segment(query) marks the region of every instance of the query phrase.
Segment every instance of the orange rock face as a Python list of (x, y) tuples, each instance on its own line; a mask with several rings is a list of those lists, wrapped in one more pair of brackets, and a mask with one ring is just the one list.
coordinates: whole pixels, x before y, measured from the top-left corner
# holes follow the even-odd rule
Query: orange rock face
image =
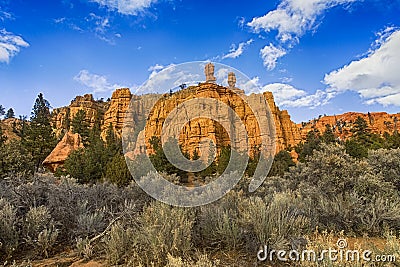
[(369, 129), (374, 133), (382, 135), (386, 132), (392, 134), (395, 130), (400, 131), (400, 113), (396, 114), (389, 114), (384, 112), (366, 113), (368, 114), (363, 113), (350, 112), (339, 115), (325, 116), (318, 119), (315, 119), (307, 123), (299, 124), (300, 131), (303, 139), (305, 139), (309, 131), (313, 129), (317, 129), (322, 133), (324, 132), (328, 124), (333, 127), (336, 136), (338, 136), (341, 140), (345, 140), (352, 136), (352, 132), (351, 131), (354, 126), (354, 123), (358, 117), (363, 118), (367, 123)]
[(289, 114), (287, 110), (281, 110), (275, 105), (273, 94), (270, 92), (264, 92), (263, 94), (265, 99), (269, 105), (271, 111), (273, 115), (276, 129), (276, 152), (278, 152), (291, 147), (295, 146), (302, 141), (302, 137), (298, 127), (291, 119)]
[[(128, 88), (121, 88), (113, 92), (110, 102), (96, 101), (91, 94), (76, 97), (69, 106), (55, 109), (53, 111), (52, 122), (58, 136), (70, 130), (69, 124), (79, 110), (84, 110), (86, 114), (86, 121), (92, 126), (97, 119), (101, 119), (101, 136), (105, 139), (110, 124), (116, 134), (120, 138), (124, 123), (125, 113), (130, 106), (133, 114), (131, 123), (134, 127), (139, 126), (143, 127), (146, 120), (146, 136), (159, 136), (162, 128), (162, 122), (170, 112), (177, 104), (192, 98), (200, 97), (213, 98), (221, 101), (231, 107), (244, 122), (249, 133), (249, 146), (252, 147), (260, 144), (259, 131), (256, 119), (249, 111), (250, 110), (240, 98), (246, 98), (242, 90), (236, 88), (230, 89), (211, 83), (203, 83), (194, 90), (185, 89), (167, 98), (168, 94), (163, 97), (167, 100), (159, 102), (148, 119), (151, 108), (161, 96), (157, 94), (132, 95)], [(180, 143), (184, 144), (184, 148), (191, 153), (197, 148), (200, 141), (204, 138), (212, 139), (218, 146), (229, 144), (229, 138), (221, 125), (212, 120), (206, 119), (196, 119), (186, 125), (179, 139)], [(266, 91), (262, 96), (268, 104), (270, 108), (276, 127), (276, 150), (279, 151), (295, 145), (301, 141), (301, 135), (297, 126), (291, 120), (287, 111), (281, 111), (275, 104), (272, 93)], [(139, 152), (141, 148), (136, 148), (135, 153)], [(234, 94), (226, 93), (233, 90)], [(139, 136), (144, 139), (144, 133)]]
[(82, 140), (79, 134), (74, 134), (70, 132), (67, 132), (62, 139), (57, 145), (47, 158), (43, 161), (43, 165), (51, 171), (54, 172), (61, 166), (63, 165), (65, 161), (72, 152), (80, 148), (83, 148)]
[(103, 139), (106, 137), (107, 129), (111, 126), (119, 138), (123, 127), (125, 114), (129, 106), (132, 96), (131, 91), (127, 88), (123, 88), (118, 90), (114, 91), (111, 98), (111, 102), (107, 110), (104, 115), (103, 123), (101, 128), (102, 130), (102, 135)]
[[(212, 83), (203, 83), (198, 86), (190, 87), (170, 96), (166, 95), (157, 102), (148, 117), (144, 133), (139, 134), (140, 138), (145, 138), (146, 149), (151, 147), (149, 140), (153, 136), (161, 138), (162, 127), (170, 112), (174, 110), (178, 105), (191, 99), (202, 98), (212, 98), (224, 103), (231, 108), (243, 123), (248, 135), (248, 147), (252, 148), (261, 145), (261, 132), (256, 118), (253, 112), (244, 99), (248, 100), (252, 99), (263, 98), (269, 105), (276, 128), (276, 152), (297, 144), (301, 141), (301, 135), (296, 125), (291, 120), (287, 111), (281, 111), (275, 105), (272, 93), (267, 92), (262, 95), (254, 95), (249, 96), (239, 95), (225, 87)], [(217, 145), (217, 151), (222, 146), (230, 145), (230, 139), (228, 135), (221, 125), (212, 119), (206, 118), (197, 118), (186, 123), (182, 129), (179, 136), (179, 143), (184, 151), (192, 155), (195, 150), (200, 154), (199, 145), (203, 139), (210, 139)], [(231, 118), (226, 118), (222, 117), (221, 120), (231, 120)], [(135, 153), (141, 151), (141, 149), (136, 148)], [(222, 113), (218, 115), (224, 116)]]
[(19, 127), (20, 120), (15, 118), (10, 118), (8, 119), (0, 120), (0, 127), (2, 128), (3, 134), (7, 138), (7, 142), (9, 142), (11, 140), (15, 139), (19, 140), (20, 138), (13, 130), (14, 127), (17, 128)]
[(91, 94), (86, 94), (83, 96), (78, 96), (72, 100), (70, 105), (66, 107), (57, 108), (53, 110), (52, 115), (52, 124), (56, 131), (56, 135), (59, 136), (70, 130), (70, 123), (73, 119), (79, 110), (84, 110), (86, 115), (85, 121), (90, 125), (93, 126), (97, 119), (103, 120), (104, 113), (108, 106), (110, 104), (102, 101), (96, 101)]

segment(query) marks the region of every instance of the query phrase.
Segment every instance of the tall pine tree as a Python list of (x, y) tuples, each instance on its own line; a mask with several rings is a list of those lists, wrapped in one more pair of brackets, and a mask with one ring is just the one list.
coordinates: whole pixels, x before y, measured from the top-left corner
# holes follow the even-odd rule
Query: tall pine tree
[(88, 140), (90, 131), (89, 130), (90, 125), (89, 124), (86, 120), (86, 112), (82, 109), (78, 111), (73, 118), (71, 124), (73, 133), (77, 133), (81, 136), (84, 145), (87, 145)]
[(50, 121), (50, 105), (48, 101), (44, 98), (41, 92), (36, 99), (32, 112), (29, 124), (25, 124), (25, 131), (22, 137), (22, 141), (23, 145), (32, 157), (34, 161), (35, 167), (35, 171), (38, 171), (43, 161), (51, 152), (54, 148), (56, 144), (56, 139)]

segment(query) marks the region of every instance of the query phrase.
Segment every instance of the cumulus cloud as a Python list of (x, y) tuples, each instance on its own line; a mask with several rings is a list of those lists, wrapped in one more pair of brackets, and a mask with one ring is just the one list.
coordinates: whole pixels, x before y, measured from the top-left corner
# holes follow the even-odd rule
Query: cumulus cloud
[(176, 66), (174, 65), (176, 64), (171, 64), (166, 66), (158, 64), (157, 64), (153, 66), (150, 66), (148, 69), (149, 73), (150, 71), (149, 79), (155, 78), (153, 77), (155, 76), (161, 71), (170, 67)]
[(274, 83), (263, 86), (263, 91), (269, 91), (273, 93), (276, 102), (278, 106), (295, 107), (305, 107), (314, 108), (323, 105), (327, 104), (328, 102), (334, 95), (333, 93), (328, 93), (321, 90), (317, 90), (315, 94), (309, 94), (305, 91), (294, 87), (291, 85), (283, 83)]
[(252, 43), (253, 43), (253, 39), (251, 39), (246, 42), (244, 42), (240, 43), (237, 47), (234, 44), (232, 45), (230, 50), (229, 53), (223, 56), (222, 59), (231, 58), (235, 59), (242, 55), (246, 47)]
[(29, 44), (20, 36), (14, 34), (5, 30), (6, 29), (2, 29), (1, 31), (0, 29), (0, 62), (9, 63), (11, 58), (18, 54), (19, 53), (21, 48), (28, 47), (29, 47)]
[(124, 86), (117, 84), (113, 84), (109, 82), (106, 76), (91, 73), (87, 70), (81, 70), (73, 79), (78, 82), (85, 86), (92, 89), (94, 93), (101, 93), (113, 91), (118, 88), (123, 88), (128, 86)]
[(150, 71), (149, 78), (138, 89), (136, 93), (138, 94), (153, 93), (167, 93), (171, 90), (178, 90), (178, 87), (183, 84), (190, 85), (198, 83), (202, 78), (202, 73), (204, 66), (196, 65), (184, 65), (186, 64), (181, 65), (171, 64), (165, 66), (163, 65), (157, 64), (148, 68), (149, 73)]
[(340, 5), (345, 6), (349, 5), (354, 2), (362, 0), (296, 0), (281, 0), (281, 1), (277, 8), (260, 17), (255, 17), (249, 22), (247, 24), (254, 32), (259, 33), (263, 31), (268, 33), (272, 31), (277, 32), (276, 38), (282, 47), (277, 50), (275, 46), (271, 44), (264, 47), (261, 51), (261, 55), (268, 70), (272, 70), (275, 68), (276, 62), (279, 58), (284, 56), (295, 44), (299, 42), (299, 38), (306, 32), (315, 29), (319, 23), (318, 19), (326, 10)]
[(276, 66), (277, 60), (282, 57), (287, 53), (285, 49), (279, 47), (275, 47), (271, 42), (270, 44), (261, 49), (260, 54), (263, 60), (264, 67), (265, 66), (266, 66), (268, 70), (273, 70)]
[(111, 10), (115, 10), (120, 13), (126, 15), (136, 15), (141, 12), (148, 8), (153, 4), (157, 2), (157, 0), (90, 0), (91, 2), (95, 2), (102, 6), (106, 7)]
[(385, 106), (392, 105), (400, 106), (400, 29), (388, 28), (378, 34), (378, 38), (373, 45), (373, 47), (366, 56), (330, 73), (325, 75), (324, 82), (328, 87), (327, 91), (339, 93), (346, 91), (355, 91), (364, 99), (366, 104), (380, 104)]
[(279, 106), (283, 101), (291, 100), (306, 95), (306, 92), (303, 90), (297, 89), (292, 86), (288, 84), (278, 83), (271, 83), (273, 84), (268, 84), (263, 87), (264, 91), (269, 91), (273, 93), (275, 99)]
[(300, 0), (283, 0), (276, 9), (269, 12), (265, 15), (261, 17), (255, 17), (247, 25), (257, 32), (264, 31), (269, 32), (272, 30), (278, 30), (278, 37), (283, 43), (297, 38), (304, 34), (307, 31), (313, 29), (316, 25), (318, 16), (328, 9), (340, 5), (347, 5), (360, 0), (306, 0), (308, 1)]

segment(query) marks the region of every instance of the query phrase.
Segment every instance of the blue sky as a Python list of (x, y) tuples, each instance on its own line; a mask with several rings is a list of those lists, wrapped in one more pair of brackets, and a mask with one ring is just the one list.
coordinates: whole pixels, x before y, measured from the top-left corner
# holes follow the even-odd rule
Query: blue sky
[(229, 65), (245, 73), (264, 90), (273, 91), (277, 102), (281, 109), (287, 109), (296, 122), (308, 120), (323, 114), (337, 114), (349, 111), (386, 111), (392, 113), (400, 112), (400, 6), (400, 0), (285, 0), (273, 1), (249, 0), (245, 1), (171, 0), (54, 0), (48, 1), (0, 0), (0, 103), (7, 108), (13, 107), (17, 115), (29, 115), (35, 98), (42, 91), (53, 107), (65, 106), (77, 95), (93, 93), (96, 98), (109, 97), (114, 89), (120, 87), (129, 87), (134, 91), (149, 78), (167, 66), (190, 61), (212, 61)]

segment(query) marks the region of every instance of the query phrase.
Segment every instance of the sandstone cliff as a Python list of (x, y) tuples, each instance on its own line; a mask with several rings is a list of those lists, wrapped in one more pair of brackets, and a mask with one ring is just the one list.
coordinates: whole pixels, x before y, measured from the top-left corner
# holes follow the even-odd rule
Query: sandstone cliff
[(266, 101), (269, 105), (271, 111), (273, 115), (276, 129), (276, 148), (277, 152), (295, 146), (302, 141), (302, 137), (298, 127), (291, 119), (289, 114), (287, 110), (281, 110), (275, 105), (273, 94), (270, 92), (264, 92), (264, 97)]
[(18, 128), (19, 124), (20, 124), (20, 120), (15, 118), (10, 118), (8, 119), (0, 120), (0, 127), (2, 128), (3, 134), (3, 135), (7, 137), (7, 142), (14, 139), (20, 139), (20, 137), (14, 132), (14, 128)]
[[(254, 147), (260, 144), (260, 130), (254, 116), (241, 98), (246, 98), (239, 89), (234, 90), (212, 83), (203, 83), (196, 87), (192, 87), (175, 93), (171, 96), (167, 94), (163, 96), (155, 94), (137, 95), (132, 95), (128, 87), (115, 90), (109, 102), (95, 101), (92, 95), (77, 96), (69, 106), (55, 109), (52, 115), (52, 122), (59, 136), (70, 130), (70, 123), (78, 111), (82, 109), (86, 112), (86, 121), (92, 126), (97, 118), (101, 120), (101, 135), (104, 139), (110, 124), (117, 136), (121, 137), (125, 117), (125, 113), (130, 106), (133, 113), (131, 123), (134, 127), (143, 128), (146, 123), (146, 136), (160, 136), (163, 122), (168, 115), (178, 104), (190, 99), (199, 97), (212, 98), (220, 101), (231, 107), (244, 123), (249, 135), (249, 146)], [(179, 138), (180, 145), (191, 154), (197, 149), (200, 142), (205, 138), (212, 139), (219, 147), (229, 144), (229, 138), (222, 126), (212, 120), (200, 118), (193, 120), (185, 126)], [(276, 152), (294, 146), (301, 141), (301, 135), (297, 126), (291, 120), (287, 110), (281, 111), (275, 104), (272, 93), (266, 91), (263, 95), (251, 96), (264, 98), (269, 105), (276, 128)], [(135, 132), (140, 138), (144, 138), (144, 133)], [(140, 152), (141, 148), (135, 147), (135, 154)], [(150, 147), (147, 138), (145, 147)]]
[[(147, 148), (151, 147), (149, 142), (150, 136), (155, 136), (160, 137), (163, 124), (170, 112), (181, 103), (194, 98), (210, 98), (218, 100), (224, 103), (233, 109), (245, 126), (248, 134), (248, 146), (252, 148), (261, 144), (261, 132), (255, 116), (244, 99), (255, 98), (260, 97), (265, 99), (269, 106), (275, 123), (276, 130), (276, 152), (298, 144), (301, 140), (301, 135), (297, 126), (291, 120), (287, 111), (280, 111), (275, 104), (272, 93), (266, 92), (262, 95), (254, 95), (249, 96), (239, 95), (225, 87), (212, 83), (203, 83), (198, 86), (190, 87), (177, 93), (170, 95), (166, 95), (157, 102), (149, 115), (146, 125), (145, 132), (139, 135), (142, 139), (146, 136), (145, 144)], [(198, 147), (203, 139), (212, 139), (217, 146), (217, 150), (221, 146), (225, 146), (231, 143), (228, 135), (220, 124), (213, 120), (203, 118), (199, 118), (186, 123), (179, 136), (179, 142), (183, 150), (192, 155), (196, 149), (199, 154)], [(136, 148), (135, 153), (141, 152), (141, 148)], [(222, 118), (222, 120), (229, 120), (232, 118)]]
[(56, 135), (59, 137), (63, 135), (66, 132), (70, 130), (70, 124), (72, 120), (76, 114), (79, 110), (84, 110), (86, 115), (86, 121), (89, 125), (93, 126), (98, 118), (102, 123), (104, 114), (110, 104), (100, 100), (96, 101), (91, 94), (86, 94), (83, 96), (78, 96), (72, 100), (70, 105), (68, 106), (54, 109), (52, 113), (52, 124), (56, 131)]
[(352, 132), (351, 131), (354, 126), (354, 122), (356, 121), (357, 117), (362, 117), (367, 123), (369, 129), (374, 133), (382, 135), (386, 132), (392, 134), (395, 130), (400, 131), (400, 113), (394, 114), (390, 114), (383, 112), (365, 113), (350, 112), (339, 115), (327, 116), (321, 117), (317, 119), (312, 120), (306, 123), (299, 124), (300, 131), (303, 139), (305, 139), (309, 131), (313, 129), (317, 129), (322, 133), (324, 132), (328, 124), (333, 127), (336, 136), (338, 136), (342, 141), (352, 136)]
[(111, 125), (116, 135), (120, 138), (121, 136), (126, 112), (131, 104), (131, 109), (134, 114), (134, 123), (138, 123), (141, 121), (145, 121), (149, 113), (151, 108), (160, 96), (155, 94), (148, 94), (139, 96), (131, 94), (130, 90), (127, 88), (118, 89), (113, 92), (110, 103), (109, 107), (105, 113), (101, 129), (102, 129), (102, 136), (104, 140), (108, 130)]
[(117, 89), (117, 90), (113, 92), (111, 99), (110, 104), (108, 108), (104, 114), (103, 121), (101, 129), (102, 129), (102, 136), (104, 139), (108, 128), (111, 126), (119, 138), (123, 125), (125, 114), (129, 106), (132, 95), (128, 88)]

